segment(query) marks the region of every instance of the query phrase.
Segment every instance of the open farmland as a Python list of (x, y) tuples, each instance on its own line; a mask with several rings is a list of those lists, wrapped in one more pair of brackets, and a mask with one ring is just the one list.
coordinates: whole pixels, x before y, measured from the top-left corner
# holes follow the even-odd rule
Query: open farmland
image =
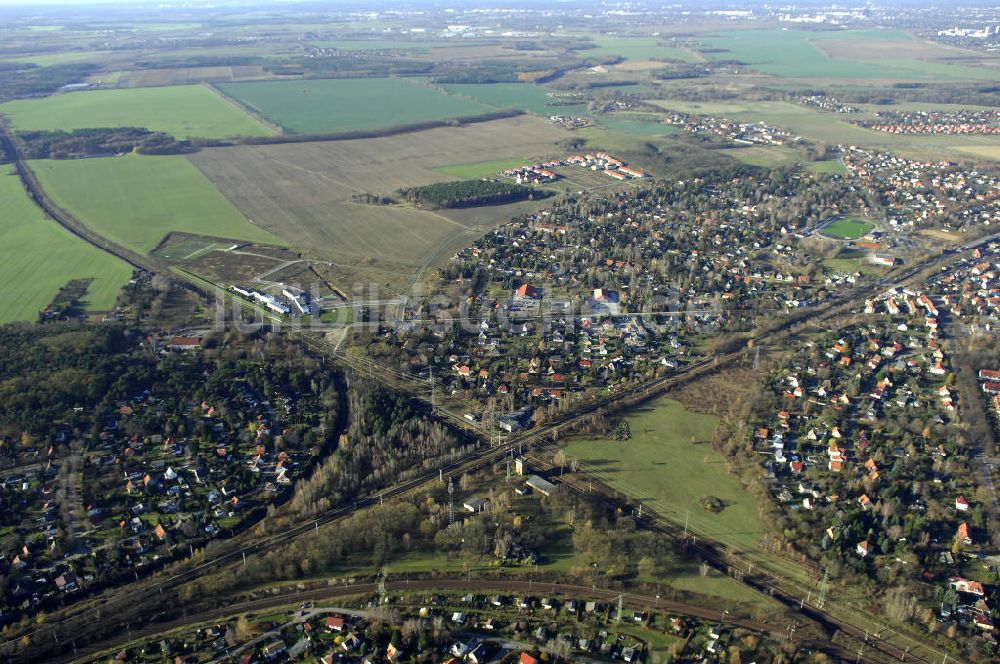
[(505, 159), (489, 160), (464, 164), (458, 164), (438, 167), (433, 170), (441, 173), (463, 179), (487, 177), (496, 175), (502, 171), (531, 164), (531, 159), (519, 158)]
[(14, 129), (19, 131), (42, 130), (70, 130), (83, 128), (136, 126), (167, 133), (178, 138), (218, 138), (238, 136), (266, 136), (273, 132), (208, 88), (193, 85), (189, 86), (103, 90), (66, 93), (38, 99), (13, 101), (0, 105), (0, 112), (8, 117)]
[(296, 246), (307, 250), (317, 258), (331, 260), (342, 268), (341, 281), (368, 278), (396, 288), (421, 269), (442, 260), (512, 214), (542, 204), (533, 202), (462, 210), (428, 211), (405, 205), (374, 205), (352, 202), (356, 194), (369, 193), (393, 196), (399, 188), (460, 179), (435, 170), (443, 167), (478, 168), (484, 156), (502, 160), (531, 160), (563, 155), (557, 144), (561, 132), (546, 122), (528, 115), (463, 127), (447, 127), (380, 138), (264, 146), (246, 146), (205, 150), (189, 157), (249, 218)]
[(591, 40), (597, 47), (579, 51), (580, 54), (588, 58), (603, 59), (618, 57), (634, 61), (648, 61), (671, 60), (687, 62), (696, 62), (704, 60), (700, 55), (681, 47), (668, 44), (654, 37), (593, 37)]
[[(865, 80), (941, 80), (1000, 80), (1000, 71), (995, 67), (975, 67), (925, 59), (942, 52), (933, 46), (921, 50), (908, 34), (897, 31), (842, 31), (823, 33), (792, 30), (745, 30), (725, 33), (720, 37), (704, 40), (714, 49), (725, 49), (709, 53), (716, 60), (736, 60), (766, 74), (787, 78)], [(848, 49), (836, 44), (838, 57), (832, 57), (820, 46), (829, 39), (850, 43)]]
[(408, 51), (425, 51), (430, 48), (454, 46), (458, 44), (453, 41), (434, 39), (413, 39), (409, 40), (399, 39), (329, 39), (309, 42), (312, 47), (364, 51), (377, 50)]
[[(967, 150), (1000, 148), (1000, 137), (976, 135), (941, 135), (937, 136), (917, 135), (902, 135), (874, 131), (851, 124), (846, 116), (829, 113), (789, 102), (776, 101), (696, 102), (673, 99), (658, 99), (649, 102), (663, 108), (698, 115), (718, 116), (741, 122), (763, 121), (809, 139), (830, 144), (849, 144), (882, 148), (918, 158), (961, 158)], [(865, 119), (869, 114), (857, 114), (849, 119)]]
[(906, 32), (895, 30), (849, 30), (815, 34), (811, 38), (813, 44), (820, 49), (830, 58), (837, 59), (876, 61), (884, 59), (897, 60), (905, 58), (924, 61), (941, 60), (964, 60), (966, 64), (989, 56), (975, 50), (957, 47), (938, 42), (916, 38)]
[(433, 87), (395, 78), (361, 79), (335, 79), (288, 81), (273, 81), (221, 84), (220, 89), (266, 119), (293, 133), (306, 134), (335, 133), (377, 129), (436, 120), (474, 116), (492, 112), (496, 109), (485, 104), (453, 95), (448, 95)]
[(278, 242), (277, 238), (247, 221), (184, 156), (140, 156), (130, 155), (125, 157), (58, 161), (53, 160), (33, 161), (31, 165), (43, 187), (56, 204), (73, 214), (82, 222), (109, 239), (141, 253), (150, 252), (169, 232), (184, 232), (230, 239), (270, 243)]
[(512, 108), (545, 116), (558, 115), (578, 114), (586, 112), (586, 104), (559, 104), (559, 92), (538, 85), (527, 83), (493, 83), (491, 84), (452, 84), (440, 86), (448, 91), (497, 108)]
[(232, 82), (244, 80), (254, 80), (267, 79), (273, 76), (260, 65), (244, 65), (238, 66), (177, 67), (171, 68), (136, 69), (124, 73), (115, 82), (120, 87), (136, 87), (195, 84), (205, 82)]
[[(576, 438), (565, 444), (566, 457), (582, 461), (582, 468), (621, 492), (634, 497), (664, 516), (682, 522), (687, 519), (691, 530), (738, 548), (753, 548), (764, 531), (753, 498), (728, 471), (725, 458), (713, 449), (711, 441), (719, 420), (715, 416), (691, 412), (674, 400), (662, 398), (627, 415), (632, 437), (623, 443), (612, 438), (598, 439)], [(718, 515), (707, 511), (699, 504), (700, 498), (713, 495), (724, 501), (725, 507)]]
[(63, 51), (34, 55), (20, 55), (16, 56), (0, 57), (0, 61), (9, 62), (18, 62), (38, 65), (42, 67), (62, 64), (99, 61), (111, 53), (108, 51)]
[(131, 266), (88, 244), (43, 215), (27, 195), (19, 178), (5, 167), (0, 182), (0, 231), (4, 239), (4, 259), (0, 264), (0, 324), (15, 321), (36, 321), (39, 311), (46, 307), (62, 286), (73, 279), (93, 278), (83, 304), (88, 310), (107, 310), (114, 305), (118, 291), (132, 276)]

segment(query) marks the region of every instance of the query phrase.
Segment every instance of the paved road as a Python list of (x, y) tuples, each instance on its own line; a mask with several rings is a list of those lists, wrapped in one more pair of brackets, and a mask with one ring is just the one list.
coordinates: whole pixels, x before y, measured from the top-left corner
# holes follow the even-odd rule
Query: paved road
[[(382, 493), (361, 498), (354, 504), (333, 510), (318, 518), (298, 525), (283, 532), (237, 547), (211, 560), (181, 568), (169, 576), (158, 576), (129, 586), (129, 591), (114, 590), (105, 594), (109, 606), (103, 608), (113, 611), (116, 602), (126, 602), (122, 609), (135, 609), (136, 598), (157, 588), (168, 590), (217, 570), (243, 556), (262, 552), (286, 543), (292, 538), (327, 523), (333, 522), (380, 501), (382, 497), (390, 498), (438, 480), (438, 472), (433, 472), (387, 489)], [(464, 461), (444, 467), (443, 472), (450, 476), (463, 473), (493, 462), (511, 452), (543, 441), (554, 432), (595, 411), (623, 399), (643, 400), (656, 395), (695, 376), (716, 370), (718, 366), (742, 356), (743, 347), (735, 351), (706, 359), (689, 366), (685, 371), (617, 392), (587, 405), (575, 412), (558, 418), (546, 425), (509, 438), (505, 444), (495, 448), (482, 448)], [(858, 300), (912, 277), (928, 266), (911, 267), (894, 279), (885, 278), (848, 296), (839, 296), (821, 313), (810, 312), (810, 321), (815, 322), (850, 309)], [(332, 352), (328, 344), (303, 331), (302, 340), (319, 353), (332, 355), (354, 369), (382, 379), (389, 385), (411, 378), (399, 372), (384, 374), (374, 373), (385, 368), (372, 366), (369, 360)], [(32, 633), (35, 642), (49, 644), (60, 636), (65, 640), (66, 632), (80, 635), (92, 627), (91, 610), (84, 610), (68, 618), (35, 629)], [(789, 318), (774, 328), (755, 337), (754, 341), (759, 344), (781, 335), (801, 319)], [(470, 423), (458, 414), (438, 409), (437, 413), (466, 431), (470, 430)], [(810, 608), (811, 615), (829, 618), (832, 624), (841, 623), (819, 609)], [(425, 380), (418, 378), (419, 384), (426, 385)]]
[[(689, 367), (688, 374), (654, 381), (633, 389), (614, 394), (573, 414), (531, 432), (523, 437), (513, 439), (505, 446), (485, 454), (479, 453), (470, 462), (476, 466), (494, 459), (521, 444), (530, 445), (578, 418), (586, 416), (595, 410), (622, 399), (647, 398), (659, 393), (678, 380), (684, 380), (700, 372), (714, 370), (719, 364), (740, 356), (741, 350), (714, 357)], [(98, 236), (48, 201), (29, 169), (23, 164), (6, 132), (0, 132), (0, 139), (14, 158), (16, 167), (30, 193), (40, 206), (60, 223), (89, 242), (137, 266), (155, 272), (165, 272), (186, 278), (202, 290), (207, 285), (191, 276), (173, 274), (163, 263), (148, 256), (140, 256)], [(261, 543), (256, 543), (168, 578), (168, 582), (195, 578), (232, 560), (234, 556), (262, 551), (315, 526), (341, 518), (354, 511), (372, 504), (378, 496), (372, 496), (358, 502), (352, 507), (339, 509), (321, 518)], [(813, 314), (813, 321), (827, 317), (878, 291), (907, 280), (938, 261), (931, 261), (924, 265), (912, 267), (890, 278), (884, 278), (865, 288), (858, 289), (849, 295), (839, 296), (833, 299), (825, 314)], [(781, 333), (800, 321), (793, 317), (772, 330), (757, 335), (753, 339), (757, 344), (766, 343), (769, 338)], [(432, 475), (399, 485), (383, 493), (387, 497), (397, 495), (434, 479)], [(332, 356), (353, 368), (351, 358), (333, 350), (321, 340), (311, 339), (318, 351)], [(455, 413), (436, 411), (465, 430), (469, 430), (469, 423)], [(967, 243), (962, 249), (968, 249), (1000, 237), (1000, 233)], [(388, 376), (388, 382), (393, 384), (410, 377)], [(294, 332), (309, 333), (293, 324), (286, 324)], [(452, 469), (461, 471), (465, 464), (456, 464)]]
[(983, 453), (979, 453), (974, 458), (974, 464), (981, 477), (981, 483), (987, 490), (991, 498), (991, 509), (994, 516), (998, 511), (998, 503), (994, 484), (992, 476), (993, 468), (998, 462), (997, 459), (989, 457)]
[(244, 643), (232, 649), (227, 650), (221, 657), (212, 660), (207, 664), (222, 664), (233, 661), (233, 658), (246, 650), (254, 647), (263, 642), (279, 638), (283, 629), (288, 626), (298, 624), (315, 618), (333, 614), (357, 617), (367, 617), (369, 612), (354, 609), (330, 606), (326, 607), (295, 611), (291, 620)]

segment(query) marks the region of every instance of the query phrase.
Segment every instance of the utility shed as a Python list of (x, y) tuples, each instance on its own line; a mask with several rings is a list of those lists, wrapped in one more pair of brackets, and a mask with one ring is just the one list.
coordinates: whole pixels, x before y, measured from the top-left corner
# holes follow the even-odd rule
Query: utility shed
[(556, 491), (557, 487), (553, 484), (538, 476), (533, 475), (526, 481), (526, 485), (532, 489), (546, 496), (549, 496)]

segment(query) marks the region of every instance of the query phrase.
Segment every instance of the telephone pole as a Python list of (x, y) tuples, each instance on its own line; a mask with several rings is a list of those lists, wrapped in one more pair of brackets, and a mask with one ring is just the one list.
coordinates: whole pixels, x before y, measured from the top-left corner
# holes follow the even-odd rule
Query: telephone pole
[(449, 527), (452, 527), (454, 524), (454, 488), (453, 479), (449, 477), (448, 490), (449, 498), (448, 509), (448, 513)]
[(821, 609), (824, 607), (826, 595), (828, 587), (828, 567), (824, 569), (824, 575), (820, 583), (818, 596), (816, 606)]
[(434, 412), (435, 408), (435, 384), (433, 374), (433, 363), (429, 367), (430, 398), (431, 411)]

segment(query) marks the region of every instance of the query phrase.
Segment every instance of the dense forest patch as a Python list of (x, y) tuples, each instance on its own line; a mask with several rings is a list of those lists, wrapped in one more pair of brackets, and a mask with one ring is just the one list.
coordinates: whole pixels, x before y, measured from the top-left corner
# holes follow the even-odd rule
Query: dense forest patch
[(551, 194), (513, 183), (488, 180), (465, 180), (455, 182), (439, 183), (400, 190), (401, 195), (409, 201), (422, 207), (435, 208), (455, 208), (494, 205), (544, 197)]

